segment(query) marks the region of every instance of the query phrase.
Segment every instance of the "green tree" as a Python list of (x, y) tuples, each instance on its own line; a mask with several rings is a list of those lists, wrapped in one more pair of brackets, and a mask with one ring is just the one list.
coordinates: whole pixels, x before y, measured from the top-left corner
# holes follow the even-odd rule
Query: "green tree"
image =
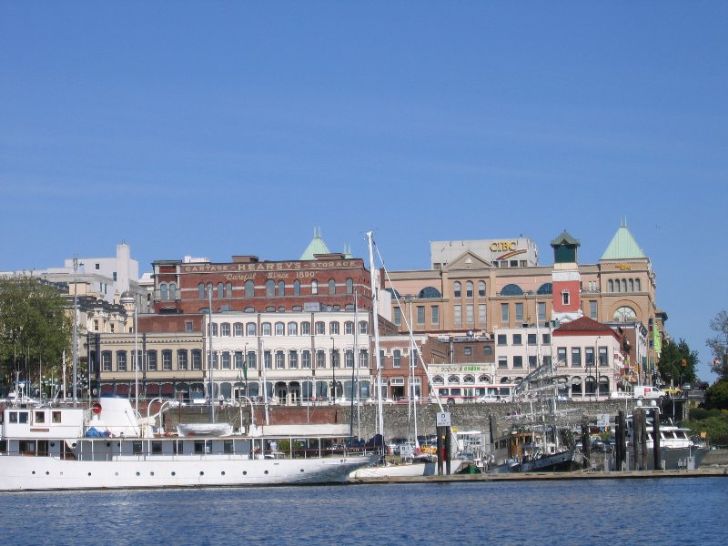
[(695, 381), (696, 377), (696, 368), (698, 360), (698, 356), (696, 351), (691, 351), (685, 340), (680, 339), (678, 343), (669, 340), (663, 345), (658, 364), (658, 368), (663, 382), (667, 383), (671, 382), (676, 385)]
[(41, 363), (44, 371), (43, 376), (48, 377), (52, 372), (58, 377), (63, 350), (70, 350), (71, 323), (65, 299), (56, 286), (32, 277), (0, 279), (0, 363), (3, 379), (6, 385), (12, 384), (14, 372), (21, 371), (21, 378), (37, 382)]
[(715, 383), (706, 390), (705, 397), (705, 407), (708, 409), (728, 409), (728, 379), (722, 379)]
[(706, 343), (713, 353), (714, 359), (712, 365), (712, 369), (714, 373), (718, 374), (719, 378), (728, 380), (728, 313), (724, 310), (716, 315), (711, 321), (710, 328), (716, 332), (716, 336), (707, 340)]

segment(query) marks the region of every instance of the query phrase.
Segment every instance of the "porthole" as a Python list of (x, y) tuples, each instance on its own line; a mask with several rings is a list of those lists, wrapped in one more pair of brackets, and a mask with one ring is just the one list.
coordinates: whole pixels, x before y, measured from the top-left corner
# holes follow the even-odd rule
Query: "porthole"
[(137, 471), (136, 474), (136, 476), (140, 476), (140, 472)]
[(204, 471), (200, 471), (199, 474), (201, 476), (203, 476), (204, 475)]
[(35, 475), (37, 473), (34, 471), (32, 471), (32, 475)]
[(242, 473), (244, 476), (247, 475), (247, 471), (243, 471), (243, 473)]
[[(301, 470), (300, 468), (300, 472), (303, 473), (304, 471), (303, 467)], [(332, 391), (333, 393), (333, 390)]]
[(50, 447), (55, 447), (55, 442), (51, 442), (50, 445)]
[(115, 472), (115, 476), (118, 476), (119, 475), (118, 472)]
[(88, 472), (88, 476), (90, 477), (92, 475), (91, 472)]
[(270, 471), (266, 470), (265, 469), (264, 474), (268, 475), (266, 474), (269, 474), (269, 472)]
[(225, 476), (225, 471), (221, 471), (221, 475), (224, 476)]
[(154, 471), (150, 472), (150, 476), (154, 476), (154, 472), (152, 472)]
[(46, 471), (45, 474), (48, 475), (49, 475), (49, 471)]
[(171, 473), (172, 476), (175, 476), (176, 474), (175, 470), (174, 472), (173, 470)]

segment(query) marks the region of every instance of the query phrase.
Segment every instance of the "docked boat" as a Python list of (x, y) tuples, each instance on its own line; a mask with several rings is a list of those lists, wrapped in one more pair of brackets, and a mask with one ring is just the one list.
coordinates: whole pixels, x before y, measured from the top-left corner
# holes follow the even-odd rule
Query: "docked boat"
[(581, 467), (583, 459), (581, 452), (574, 446), (570, 446), (546, 435), (532, 431), (515, 431), (498, 440), (495, 444), (494, 464), (491, 470), (496, 473), (513, 472), (552, 472), (576, 470)]
[(327, 448), (334, 440), (348, 435), (335, 430), (333, 434), (310, 435), (302, 424), (295, 432), (273, 436), (256, 429), (255, 434), (218, 435), (208, 427), (205, 435), (184, 436), (155, 434), (134, 410), (127, 399), (103, 398), (90, 408), (19, 404), (4, 409), (0, 445), (0, 491), (129, 488), (144, 488), (311, 484), (344, 482), (352, 471), (371, 462), (374, 456), (334, 453)]
[[(699, 467), (708, 451), (708, 447), (702, 442), (694, 441), (691, 437), (690, 429), (678, 426), (670, 422), (660, 423), (660, 457), (662, 468), (666, 470), (688, 469), (693, 470)], [(647, 469), (654, 469), (654, 431), (651, 419), (648, 419), (646, 429)], [(628, 426), (629, 434), (628, 448), (630, 455), (634, 450), (632, 439), (632, 420), (628, 419)]]

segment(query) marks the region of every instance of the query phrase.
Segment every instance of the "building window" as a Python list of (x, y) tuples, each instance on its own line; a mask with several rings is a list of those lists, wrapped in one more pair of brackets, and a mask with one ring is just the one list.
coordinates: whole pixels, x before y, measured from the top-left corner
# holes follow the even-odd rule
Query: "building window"
[(167, 371), (172, 370), (172, 351), (170, 350), (166, 350), (162, 351), (162, 360), (163, 370)]
[(393, 351), (393, 368), (401, 368), (401, 352), (398, 348)]
[(272, 332), (272, 328), (270, 323), (269, 322), (265, 322), (261, 324), (261, 335), (266, 336), (270, 336)]
[(164, 301), (168, 300), (168, 288), (166, 283), (161, 283), (160, 286), (160, 300)]
[(153, 350), (147, 351), (147, 369), (150, 371), (157, 371), (158, 367), (157, 358), (157, 351)]
[(325, 368), (326, 366), (326, 358), (325, 351), (321, 350), (318, 350), (316, 354), (316, 367), (319, 368)]
[(298, 323), (294, 322), (289, 322), (287, 326), (287, 332), (289, 336), (297, 336), (298, 334)]
[(599, 354), (599, 366), (607, 366), (608, 364), (608, 348), (605, 346), (601, 346), (598, 348)]
[(293, 284), (293, 295), (296, 296), (300, 296), (300, 289), (301, 285), (299, 280), (295, 280)]
[(272, 279), (268, 279), (265, 284), (266, 290), (266, 297), (271, 298), (275, 296), (275, 283)]
[(336, 285), (335, 281), (332, 279), (328, 281), (328, 291), (329, 295), (335, 295), (336, 293)]
[(112, 353), (109, 351), (103, 351), (101, 354), (101, 362), (103, 371), (112, 371)]
[(471, 281), (467, 281), (466, 286), (466, 298), (471, 299), (473, 298), (473, 284)]
[(551, 335), (547, 333), (543, 333), (545, 334), (542, 334), (542, 344), (545, 345), (550, 345), (551, 343)]
[(250, 369), (256, 369), (257, 367), (257, 356), (255, 351), (251, 350), (252, 351), (247, 351), (247, 368)]
[(461, 297), (461, 283), (457, 281), (453, 283), (453, 295), (456, 299)]
[(537, 335), (534, 333), (531, 333), (527, 334), (527, 342), (529, 346), (533, 346), (537, 344)]
[(354, 368), (354, 351), (349, 349), (345, 351), (345, 367), (348, 368)]
[(529, 355), (528, 359), (529, 361), (529, 368), (531, 369), (535, 369), (537, 366), (537, 357), (533, 355)]
[(590, 367), (590, 366), (594, 366), (594, 348), (590, 347), (586, 347), (585, 350), (584, 355), (585, 359), (584, 357), (585, 366)]
[(401, 323), (402, 315), (401, 310), (399, 307), (395, 307), (393, 311), (394, 311), (393, 316), (393, 321), (395, 325), (399, 326)]
[(635, 291), (637, 292), (641, 292), (641, 280), (639, 279), (635, 279)]
[(252, 322), (248, 322), (250, 323), (246, 323), (246, 335), (249, 336), (256, 336), (257, 327), (256, 323)]
[(191, 362), (193, 370), (200, 370), (202, 367), (202, 355), (201, 350), (196, 349), (191, 351)]
[(558, 365), (562, 366), (566, 366), (568, 365), (567, 358), (567, 349), (564, 347), (558, 347), (557, 350), (557, 355)]
[(254, 282), (251, 280), (247, 280), (244, 285), (244, 289), (245, 297), (248, 298), (253, 298), (254, 296)]
[(562, 304), (565, 305), (569, 305), (570, 303), (570, 293), (567, 291), (563, 291), (561, 295), (562, 297)]
[(513, 345), (522, 345), (522, 335), (520, 334), (513, 334)]
[(297, 369), (298, 367), (298, 352), (294, 350), (290, 350), (292, 351), (289, 351), (289, 368), (293, 369)]
[(302, 322), (301, 325), (301, 335), (310, 335), (311, 331), (311, 323), (309, 322)]
[(597, 301), (593, 300), (589, 300), (589, 315), (591, 319), (597, 320), (598, 316), (598, 308)]
[(337, 335), (339, 334), (339, 323), (333, 321), (329, 323), (329, 328), (330, 334)]
[(219, 365), (219, 356), (217, 352), (213, 352), (210, 356), (211, 356), (211, 368), (216, 369), (218, 369)]
[(522, 322), (524, 318), (523, 309), (523, 303), (515, 303), (515, 319), (518, 323)]
[(225, 296), (223, 283), (218, 283), (217, 288), (217, 298), (219, 299), (223, 299)]
[(285, 324), (282, 322), (276, 322), (275, 325), (275, 335), (278, 336), (284, 336), (285, 334)]
[(316, 280), (312, 280), (311, 283), (311, 294), (313, 295), (317, 295), (318, 293), (318, 283)]
[(454, 324), (457, 328), (458, 327), (462, 326), (462, 312), (461, 305), (455, 305), (453, 306), (454, 316)]
[(538, 321), (542, 323), (546, 321), (546, 303), (542, 302), (538, 302), (537, 305)]
[(497, 344), (500, 346), (507, 346), (507, 335), (505, 334), (498, 334), (497, 337)]
[(359, 324), (359, 333), (362, 334), (368, 334), (368, 322), (366, 321), (360, 321)]
[(473, 325), (474, 321), (474, 312), (473, 305), (471, 304), (467, 304), (466, 307), (466, 324), (469, 325)]
[(127, 371), (127, 351), (117, 351), (116, 357), (117, 363), (117, 371)]
[(571, 350), (571, 363), (572, 367), (581, 367), (582, 363), (581, 356), (581, 348), (575, 347), (574, 346)]
[(517, 355), (513, 357), (513, 367), (516, 368), (523, 368), (523, 357), (519, 355)]
[(354, 323), (350, 321), (346, 321), (348, 322), (345, 322), (345, 334), (348, 335), (353, 335), (354, 333)]
[(481, 297), (485, 297), (486, 295), (486, 285), (484, 281), (479, 281), (478, 284), (478, 296)]
[(346, 293), (348, 294), (352, 294), (353, 292), (353, 281), (351, 278), (347, 278), (346, 281)]
[(368, 368), (369, 366), (369, 361), (368, 350), (366, 349), (361, 349), (359, 353), (359, 367), (362, 368)]
[(608, 292), (614, 292), (614, 283), (612, 279), (608, 280)]
[(221, 323), (220, 327), (221, 331), (221, 336), (224, 336), (229, 337), (231, 333), (230, 323)]
[(478, 307), (478, 321), (479, 325), (484, 326), (486, 325), (487, 321), (487, 308), (486, 304), (479, 304)]
[(431, 306), (431, 321), (433, 325), (435, 325), (439, 324), (439, 307), (438, 305), (435, 305)]
[(284, 369), (285, 367), (285, 356), (283, 351), (277, 351), (275, 355), (276, 369)]
[(425, 323), (425, 307), (423, 306), (417, 306), (417, 324), (422, 325), (426, 324)]
[(341, 367), (340, 366), (340, 355), (339, 350), (332, 350), (331, 357), (332, 363), (332, 367), (337, 368)]
[(277, 296), (281, 297), (285, 296), (285, 282), (283, 281), (279, 281), (278, 283)]
[(315, 331), (317, 335), (321, 335), (325, 334), (325, 323), (322, 321), (317, 321), (315, 324)]
[(464, 356), (472, 356), (472, 347), (468, 346), (467, 346), (463, 348), (464, 354)]
[(264, 365), (265, 369), (272, 369), (272, 358), (271, 351), (264, 351)]
[(303, 351), (302, 352), (302, 368), (309, 369), (311, 368), (311, 354), (309, 350), (305, 350)]
[(498, 359), (498, 368), (501, 369), (505, 369), (509, 366), (508, 365), (507, 357), (503, 356), (499, 356)]
[(501, 322), (505, 324), (509, 324), (509, 304), (507, 303), (501, 303)]

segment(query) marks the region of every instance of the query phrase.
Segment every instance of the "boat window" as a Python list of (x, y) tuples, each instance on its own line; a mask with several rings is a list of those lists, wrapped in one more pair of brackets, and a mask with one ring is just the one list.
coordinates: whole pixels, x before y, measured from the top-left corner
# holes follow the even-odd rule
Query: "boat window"
[(151, 448), (152, 454), (162, 454), (162, 442), (160, 441), (153, 441), (151, 444)]
[(223, 450), (225, 454), (231, 454), (234, 452), (233, 447), (233, 440), (224, 440), (223, 445)]
[(61, 423), (61, 416), (62, 412), (60, 411), (52, 411), (52, 422), (55, 423)]
[(17, 423), (18, 421), (17, 412), (9, 412), (9, 423)]
[(18, 422), (22, 424), (27, 423), (28, 423), (28, 412), (26, 411), (20, 411), (22, 412), (18, 412)]
[(132, 444), (132, 450), (133, 454), (137, 455), (142, 453), (142, 442), (140, 441), (133, 441)]
[(34, 414), (34, 422), (38, 424), (46, 423), (45, 422), (45, 412), (43, 411), (35, 411)]
[(6, 440), (0, 440), (0, 453), (6, 453), (7, 451), (7, 444)]
[(197, 454), (203, 454), (205, 451), (205, 442), (202, 440), (196, 440), (194, 443), (194, 453)]

